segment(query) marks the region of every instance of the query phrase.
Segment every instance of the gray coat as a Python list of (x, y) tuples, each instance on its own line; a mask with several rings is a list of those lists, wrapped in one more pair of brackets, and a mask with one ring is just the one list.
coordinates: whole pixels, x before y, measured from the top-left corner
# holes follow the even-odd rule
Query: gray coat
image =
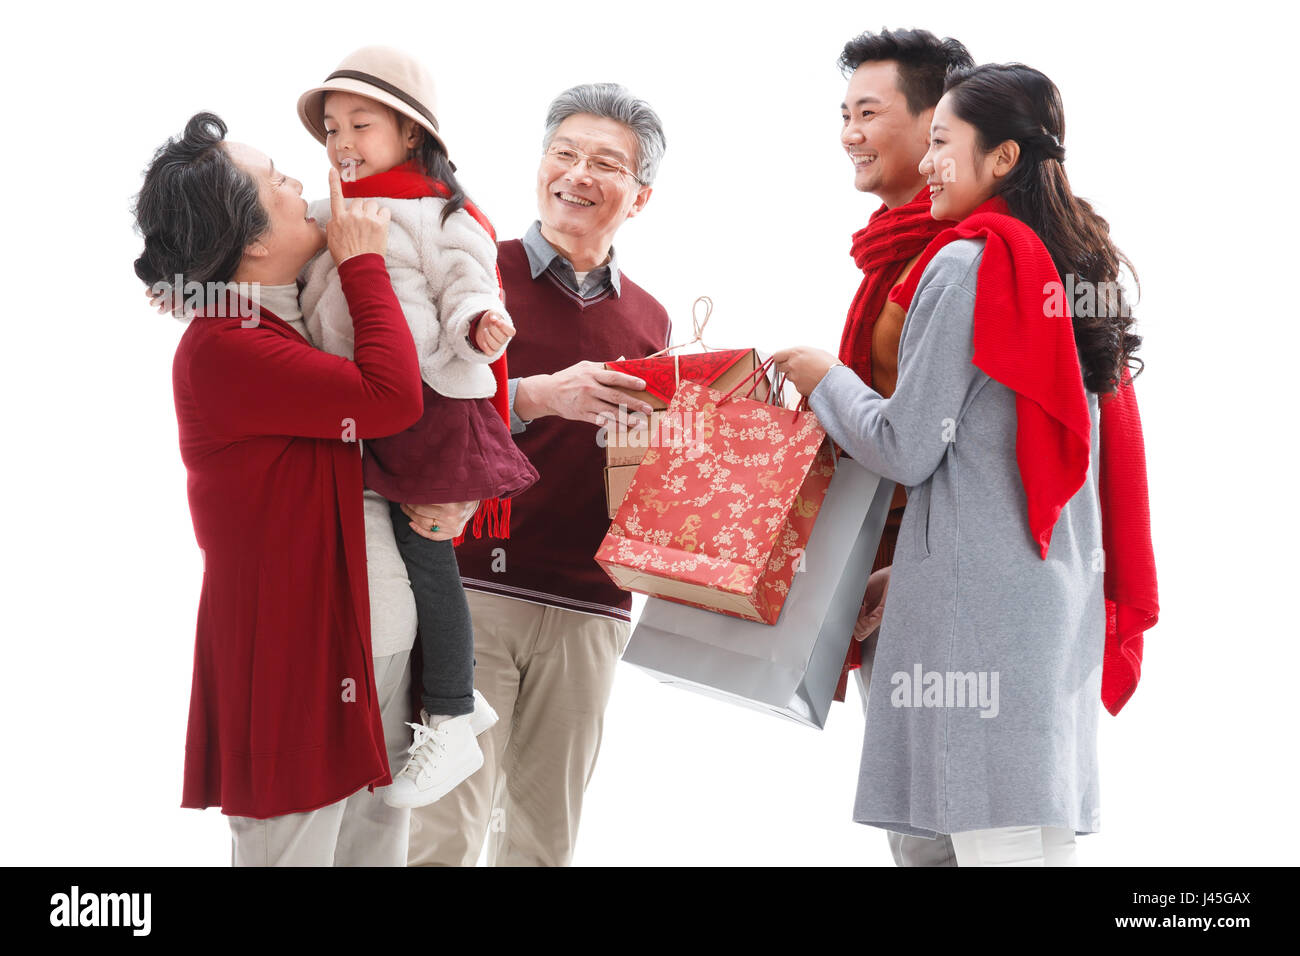
[(1100, 517), (1097, 486), (1098, 408), (1096, 394), (1088, 393), (1094, 451), (1086, 481), (1058, 518), (1046, 560), (1041, 559), (1028, 527), (1025, 495), (1017, 466), (1015, 394), (973, 365), (973, 311), (983, 240), (960, 240), (943, 247), (923, 272), (901, 334), (896, 394), (884, 400), (847, 367), (834, 367), (810, 396), (810, 405), (832, 437), (855, 461), (909, 488), (872, 675), (854, 820), (918, 837), (1006, 826), (1055, 826), (1083, 834), (1099, 830), (1099, 793), (1096, 743), (1105, 624)]

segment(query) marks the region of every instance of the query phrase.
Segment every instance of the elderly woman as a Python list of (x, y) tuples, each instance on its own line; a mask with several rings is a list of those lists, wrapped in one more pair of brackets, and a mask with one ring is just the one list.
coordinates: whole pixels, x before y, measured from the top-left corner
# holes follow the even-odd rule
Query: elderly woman
[[(249, 283), (259, 294), (239, 301), (241, 315), (209, 304), (190, 320), (175, 353), (172, 381), (195, 534), (205, 560), (198, 616), (182, 807), (219, 806), (230, 818), (235, 865), (321, 865), (378, 862), (365, 854), (387, 828), (390, 848), (406, 841), (405, 818), (375, 818), (377, 801), (367, 789), (391, 783), (382, 708), (404, 716), (409, 673), (405, 654), (372, 660), (359, 438), (389, 435), (412, 425), (421, 413), (420, 377), (414, 346), (384, 266), (388, 213), (373, 202), (344, 204), (336, 174), (331, 174), (332, 218), (326, 233), (307, 216), (301, 186), (250, 145), (224, 142), (226, 126), (216, 115), (199, 113), (156, 153), (134, 210), (146, 247), (134, 268), (146, 283), (170, 282), (176, 275), (208, 287)], [(315, 350), (302, 335), (295, 277), (329, 243), (356, 327), (355, 362)]]

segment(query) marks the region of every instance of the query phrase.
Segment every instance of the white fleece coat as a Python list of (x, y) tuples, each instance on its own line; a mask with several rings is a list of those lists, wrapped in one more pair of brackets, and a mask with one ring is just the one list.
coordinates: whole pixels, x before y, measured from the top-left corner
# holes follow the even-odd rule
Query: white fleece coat
[[(424, 381), (438, 393), (454, 399), (490, 398), (495, 392), (495, 379), (487, 365), (501, 356), (506, 346), (492, 353), (481, 353), (466, 340), (471, 321), (482, 312), (493, 310), (505, 315), (496, 274), (496, 246), (490, 236), (463, 208), (441, 223), (441, 214), (446, 201), (440, 198), (396, 199), (375, 197), (376, 202), (392, 211), (385, 259), (393, 286), (412, 333)], [(305, 266), (301, 309), (313, 345), (332, 354), (354, 358), (353, 326), (334, 261), (326, 250)], [(329, 200), (323, 199), (310, 204), (309, 212), (322, 226), (330, 220)]]

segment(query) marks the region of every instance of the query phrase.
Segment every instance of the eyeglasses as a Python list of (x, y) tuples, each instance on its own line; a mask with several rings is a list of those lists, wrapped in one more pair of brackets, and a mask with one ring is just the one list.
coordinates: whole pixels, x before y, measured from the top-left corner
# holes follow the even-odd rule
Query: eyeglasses
[(625, 174), (641, 185), (646, 184), (628, 168), (610, 157), (590, 154), (569, 146), (553, 145), (544, 152), (544, 158), (559, 167), (572, 168), (585, 159), (587, 166), (594, 177), (610, 180), (621, 174)]

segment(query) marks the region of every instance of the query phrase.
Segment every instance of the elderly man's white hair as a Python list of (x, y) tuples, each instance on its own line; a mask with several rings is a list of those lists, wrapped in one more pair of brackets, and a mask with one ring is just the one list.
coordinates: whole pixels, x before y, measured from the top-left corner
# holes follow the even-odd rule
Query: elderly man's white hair
[(613, 83), (593, 83), (575, 86), (558, 95), (552, 102), (548, 110), (543, 148), (548, 148), (558, 128), (564, 120), (573, 115), (589, 114), (610, 119), (629, 127), (638, 144), (637, 177), (644, 185), (652, 185), (666, 147), (666, 143), (661, 121), (649, 104), (633, 95), (623, 86)]

